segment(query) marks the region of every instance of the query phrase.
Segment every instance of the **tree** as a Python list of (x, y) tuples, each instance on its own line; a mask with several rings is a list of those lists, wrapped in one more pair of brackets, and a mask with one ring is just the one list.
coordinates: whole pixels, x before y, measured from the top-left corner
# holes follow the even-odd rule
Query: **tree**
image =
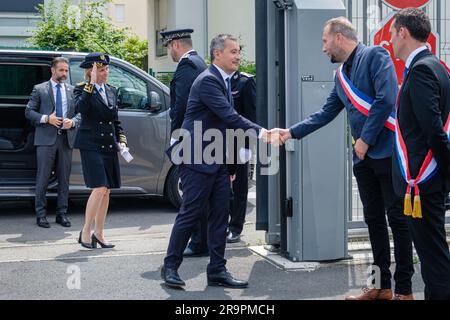
[(32, 37), (27, 40), (32, 46), (47, 50), (64, 51), (89, 52), (103, 52), (125, 60), (145, 70), (144, 68), (148, 53), (148, 42), (140, 40), (137, 36), (132, 34), (128, 28), (119, 28), (114, 26), (111, 22), (104, 14), (107, 5), (112, 0), (103, 0), (96, 2), (87, 1), (81, 2), (78, 6), (72, 5), (70, 0), (64, 0), (63, 4), (57, 6), (53, 0), (45, 4), (40, 4), (38, 7), (40, 18), (34, 31)]
[(256, 63), (248, 60), (244, 58), (242, 59), (241, 60), (239, 70), (253, 75), (256, 76)]

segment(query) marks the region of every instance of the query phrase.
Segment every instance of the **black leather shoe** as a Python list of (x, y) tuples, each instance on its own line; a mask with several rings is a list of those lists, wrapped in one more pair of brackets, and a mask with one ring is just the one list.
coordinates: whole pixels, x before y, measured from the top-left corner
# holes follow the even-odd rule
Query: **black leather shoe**
[(207, 257), (209, 256), (209, 252), (195, 252), (191, 249), (188, 246), (183, 253), (183, 257), (187, 258), (202, 257)]
[(181, 279), (176, 269), (171, 269), (164, 266), (162, 266), (161, 271), (161, 276), (167, 286), (175, 288), (180, 288), (185, 286), (185, 282)]
[(97, 244), (101, 246), (102, 249), (110, 249), (115, 248), (115, 245), (107, 244), (104, 243), (99, 240), (98, 239), (95, 235), (96, 234), (92, 234), (92, 238), (91, 236), (92, 242), (92, 246), (93, 248), (97, 248)]
[(37, 225), (42, 228), (50, 228), (50, 224), (47, 219), (46, 217), (41, 217), (43, 218), (37, 218)]
[(60, 225), (67, 228), (71, 227), (71, 223), (67, 217), (65, 217), (67, 216), (63, 214), (61, 215), (57, 215), (55, 222)]
[(240, 236), (241, 235), (236, 233), (230, 232), (228, 233), (230, 234), (228, 234), (226, 242), (231, 244), (232, 243), (237, 243), (241, 241)]
[(248, 287), (248, 283), (249, 282), (236, 279), (228, 272), (226, 271), (222, 271), (222, 272), (214, 274), (208, 274), (208, 285), (211, 286), (220, 286), (233, 289), (239, 289), (246, 288)]
[(82, 231), (80, 231), (80, 233), (78, 243), (81, 244), (82, 247), (89, 249), (94, 249), (94, 248), (91, 243), (86, 243), (82, 242)]

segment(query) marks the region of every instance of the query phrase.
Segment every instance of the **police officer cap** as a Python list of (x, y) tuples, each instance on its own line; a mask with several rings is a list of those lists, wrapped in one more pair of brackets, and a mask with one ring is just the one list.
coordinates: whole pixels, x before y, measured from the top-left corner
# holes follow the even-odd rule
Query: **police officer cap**
[(164, 47), (165, 46), (167, 46), (171, 41), (181, 39), (186, 39), (191, 38), (191, 34), (195, 31), (192, 29), (176, 29), (178, 30), (174, 30), (161, 32)]
[(111, 58), (107, 55), (102, 53), (96, 52), (95, 53), (91, 53), (86, 56), (84, 61), (81, 63), (80, 67), (84, 69), (88, 69), (92, 68), (94, 63), (97, 63), (99, 67), (100, 66), (104, 66), (109, 65), (110, 59)]

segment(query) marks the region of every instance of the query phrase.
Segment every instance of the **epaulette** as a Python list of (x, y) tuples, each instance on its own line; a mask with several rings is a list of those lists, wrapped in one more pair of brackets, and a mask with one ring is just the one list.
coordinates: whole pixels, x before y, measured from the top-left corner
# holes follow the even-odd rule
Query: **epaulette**
[(83, 81), (83, 82), (78, 83), (77, 86), (83, 86), (87, 83)]
[(84, 91), (91, 94), (92, 93), (94, 89), (94, 85), (92, 84), (84, 83)]
[(252, 74), (251, 74), (244, 72), (240, 72), (241, 75), (248, 78), (251, 78), (256, 77)]

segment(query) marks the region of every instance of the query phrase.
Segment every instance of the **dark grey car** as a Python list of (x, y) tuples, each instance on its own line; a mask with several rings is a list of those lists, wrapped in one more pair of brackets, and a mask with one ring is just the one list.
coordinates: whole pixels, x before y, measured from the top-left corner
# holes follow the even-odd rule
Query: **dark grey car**
[[(129, 164), (121, 159), (122, 189), (113, 191), (113, 196), (164, 196), (176, 207), (180, 206), (181, 198), (177, 170), (172, 165), (165, 154), (170, 140), (169, 97), (169, 90), (165, 85), (138, 68), (122, 60), (111, 57), (110, 74), (109, 83), (118, 89), (119, 116), (128, 139), (130, 149), (135, 159)], [(80, 53), (73, 53), (9, 50), (0, 50), (0, 199), (14, 199), (34, 196), (36, 165), (35, 149), (33, 145), (34, 129), (25, 119), (24, 111), (34, 85), (50, 80), (51, 74), (50, 65), (53, 57), (62, 56), (70, 60), (70, 77), (68, 81), (73, 85), (83, 81), (85, 71), (78, 67), (86, 54)], [(70, 198), (87, 196), (91, 192), (84, 185), (79, 153), (76, 149), (73, 156), (72, 174), (70, 180)], [(49, 197), (56, 196), (56, 179), (52, 175), (52, 182), (49, 187)]]

